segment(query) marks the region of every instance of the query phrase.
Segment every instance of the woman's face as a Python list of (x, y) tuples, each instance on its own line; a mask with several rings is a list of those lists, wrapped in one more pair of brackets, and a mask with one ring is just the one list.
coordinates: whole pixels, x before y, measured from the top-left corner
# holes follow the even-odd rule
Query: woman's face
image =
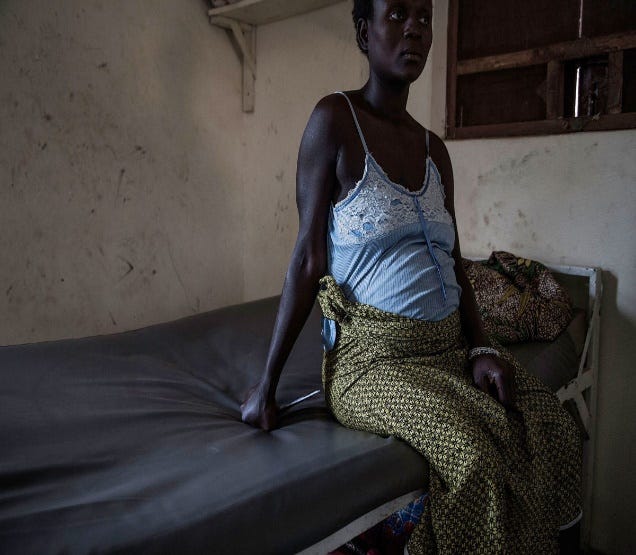
[(423, 71), (432, 42), (432, 0), (374, 0), (374, 17), (367, 24), (364, 20), (357, 26), (361, 41), (366, 41), (369, 62), (372, 70), (378, 75), (391, 80), (405, 81), (410, 83), (416, 80)]

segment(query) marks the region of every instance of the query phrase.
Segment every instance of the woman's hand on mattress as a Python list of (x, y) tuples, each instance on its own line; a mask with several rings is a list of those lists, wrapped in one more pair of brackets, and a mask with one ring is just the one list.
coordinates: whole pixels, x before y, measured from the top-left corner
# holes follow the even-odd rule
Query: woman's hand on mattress
[(248, 393), (245, 401), (241, 406), (241, 417), (242, 421), (252, 426), (268, 431), (272, 430), (276, 427), (278, 418), (278, 407), (275, 400), (269, 399), (266, 391), (259, 383), (250, 389)]
[(515, 398), (514, 375), (514, 369), (508, 362), (497, 356), (487, 354), (475, 357), (472, 362), (472, 369), (474, 384), (485, 393), (491, 395), (507, 409), (513, 408)]

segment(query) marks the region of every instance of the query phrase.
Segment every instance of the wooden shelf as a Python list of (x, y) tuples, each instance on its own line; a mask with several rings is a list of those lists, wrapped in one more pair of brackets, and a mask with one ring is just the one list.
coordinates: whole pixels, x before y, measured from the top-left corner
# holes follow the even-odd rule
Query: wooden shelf
[(243, 112), (254, 112), (254, 101), (256, 70), (256, 27), (260, 25), (275, 22), (342, 2), (344, 0), (243, 0), (236, 3), (221, 7), (208, 10), (211, 24), (228, 29), (233, 35), (239, 50), (243, 69)]
[(258, 25), (270, 23), (339, 3), (344, 0), (243, 0), (239, 2), (218, 8), (213, 8), (208, 11), (208, 15), (212, 18), (220, 16), (233, 19), (242, 23), (252, 25)]

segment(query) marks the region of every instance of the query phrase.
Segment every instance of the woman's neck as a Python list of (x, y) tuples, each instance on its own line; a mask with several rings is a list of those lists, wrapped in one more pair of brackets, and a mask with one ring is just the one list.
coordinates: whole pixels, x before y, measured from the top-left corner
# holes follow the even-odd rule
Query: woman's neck
[(409, 84), (400, 84), (400, 86), (391, 85), (387, 83), (381, 82), (379, 78), (372, 76), (361, 89), (362, 96), (373, 112), (380, 116), (392, 120), (397, 121), (406, 119), (408, 116), (406, 109), (409, 92)]

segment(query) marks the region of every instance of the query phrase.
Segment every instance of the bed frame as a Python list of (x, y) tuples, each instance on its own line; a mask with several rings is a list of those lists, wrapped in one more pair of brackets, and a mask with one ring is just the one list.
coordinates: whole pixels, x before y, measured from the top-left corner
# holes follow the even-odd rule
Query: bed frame
[(587, 328), (584, 346), (580, 359), (577, 376), (556, 392), (561, 403), (571, 400), (575, 403), (580, 422), (586, 433), (586, 440), (583, 447), (583, 516), (581, 536), (581, 543), (584, 550), (589, 550), (591, 532), (592, 502), (596, 440), (596, 421), (598, 382), (600, 335), (600, 314), (602, 295), (602, 273), (600, 268), (569, 266), (547, 266), (562, 282), (583, 282), (582, 292), (577, 291), (576, 287), (569, 286), (576, 307), (581, 306), (577, 301), (585, 300), (577, 297), (579, 293), (587, 294), (586, 310)]
[[(594, 457), (596, 441), (596, 418), (600, 331), (600, 313), (602, 293), (601, 269), (591, 267), (552, 265), (546, 264), (556, 277), (569, 291), (575, 307), (583, 308), (586, 312), (587, 327), (584, 347), (580, 357), (577, 375), (568, 383), (559, 389), (556, 393), (561, 403), (572, 401), (575, 405), (577, 414), (586, 435), (583, 451), (583, 514), (581, 538), (581, 545), (584, 550), (589, 549), (592, 506), (592, 488), (594, 480)], [(325, 555), (386, 518), (394, 512), (405, 506), (425, 493), (423, 489), (418, 489), (390, 501), (365, 514), (313, 545), (301, 551), (297, 555)], [(483, 260), (483, 257), (477, 257), (473, 260)]]

